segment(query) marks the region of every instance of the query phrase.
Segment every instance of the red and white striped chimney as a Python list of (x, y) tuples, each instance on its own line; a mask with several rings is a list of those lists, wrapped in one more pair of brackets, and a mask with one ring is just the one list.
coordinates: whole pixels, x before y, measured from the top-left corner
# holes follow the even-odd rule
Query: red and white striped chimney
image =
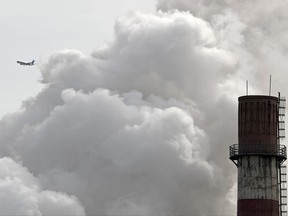
[(279, 98), (271, 96), (257, 95), (239, 97), (238, 118), (238, 140), (239, 144), (230, 145), (230, 159), (235, 163), (238, 168), (238, 191), (237, 216), (280, 216), (279, 205), (280, 207), (279, 199), (280, 195), (279, 182), (280, 175), (279, 174), (280, 166), (286, 158), (286, 147), (279, 145)]

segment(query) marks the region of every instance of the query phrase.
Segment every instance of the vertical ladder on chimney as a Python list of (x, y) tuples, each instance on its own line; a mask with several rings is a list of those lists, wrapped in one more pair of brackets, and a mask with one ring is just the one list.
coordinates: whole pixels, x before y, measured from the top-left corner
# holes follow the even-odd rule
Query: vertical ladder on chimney
[(278, 144), (281, 144), (281, 140), (285, 138), (285, 107), (286, 99), (285, 97), (281, 97), (279, 92), (279, 100), (278, 117)]
[[(284, 160), (279, 162), (279, 176), (278, 180), (279, 192), (279, 206), (280, 216), (288, 216), (287, 211), (287, 170), (286, 165), (283, 164)], [(281, 142), (285, 137), (285, 103), (286, 101), (285, 97), (281, 97), (279, 92), (279, 99), (278, 118), (278, 140), (279, 150), (280, 148)], [(283, 153), (278, 152), (281, 154)], [(285, 154), (286, 156), (286, 151)]]
[(279, 204), (280, 216), (287, 216), (287, 177), (286, 179), (287, 174), (286, 169), (286, 165), (281, 165), (280, 169), (279, 170), (279, 190), (280, 194), (279, 195)]

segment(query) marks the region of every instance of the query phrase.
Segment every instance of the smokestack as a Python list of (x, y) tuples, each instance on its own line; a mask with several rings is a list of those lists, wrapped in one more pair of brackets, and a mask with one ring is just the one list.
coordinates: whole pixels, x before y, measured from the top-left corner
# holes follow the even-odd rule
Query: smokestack
[(252, 95), (239, 97), (238, 116), (238, 140), (239, 144), (230, 145), (230, 158), (236, 165), (238, 169), (238, 189), (237, 216), (280, 216), (287, 215), (286, 205), (287, 201), (286, 184), (286, 166), (282, 165), (286, 158), (286, 147), (280, 144), (280, 140), (284, 137), (284, 125), (285, 103), (285, 98), (281, 98), (279, 92), (279, 97), (260, 95)]

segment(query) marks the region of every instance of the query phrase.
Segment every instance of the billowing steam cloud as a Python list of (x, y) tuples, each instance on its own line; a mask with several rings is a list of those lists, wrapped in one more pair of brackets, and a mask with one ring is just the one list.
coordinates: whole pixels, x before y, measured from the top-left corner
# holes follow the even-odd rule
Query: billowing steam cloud
[(71, 197), (64, 194), (51, 191), (43, 190), (41, 189), (41, 185), (37, 179), (25, 168), (8, 158), (2, 158), (0, 161), (0, 188), (1, 194), (0, 199), (1, 215), (71, 215), (81, 215), (85, 214), (84, 210), (75, 197)]
[(268, 86), (267, 77), (269, 74), (276, 75), (274, 86), (278, 86), (281, 88), (274, 91), (282, 90), (286, 85), (286, 80), (281, 78), (286, 76), (287, 60), (287, 44), (288, 40), (287, 33), (287, 15), (286, 11), (288, 6), (288, 2), (277, 0), (272, 2), (256, 0), (252, 2), (246, 0), (242, 1), (228, 0), (205, 1), (197, 0), (193, 1), (187, 0), (158, 0), (158, 9), (165, 11), (176, 10), (185, 11), (189, 11), (195, 16), (207, 21), (213, 29), (216, 37), (218, 46), (227, 49), (237, 57), (237, 66), (235, 71), (241, 79), (248, 79), (254, 87), (253, 94), (268, 93)]
[[(237, 103), (236, 98), (244, 92), (244, 80), (249, 78), (253, 85), (250, 89), (254, 93), (264, 93), (266, 86), (261, 84), (272, 71), (279, 77), (287, 63), (282, 61), (287, 55), (285, 44), (280, 46), (279, 40), (286, 40), (281, 19), (287, 16), (280, 1), (269, 2), (276, 7), (267, 7), (259, 1), (246, 1), (239, 3), (232, 1), (217, 1), (159, 0), (158, 8), (162, 10), (154, 14), (145, 14), (138, 12), (132, 12), (116, 21), (114, 40), (93, 52), (89, 57), (76, 50), (57, 51), (41, 69), (44, 87), (36, 97), (25, 101), (21, 111), (5, 116), (0, 123), (0, 150), (2, 158), (0, 162), (0, 194), (7, 194), (8, 199), (1, 198), (0, 214), (47, 215), (220, 215), (235, 215), (235, 190), (236, 170), (232, 163), (228, 161), (228, 146), (237, 140)], [(279, 79), (279, 89), (285, 82)], [(278, 23), (276, 23), (274, 14), (278, 14)], [(263, 10), (254, 11), (257, 5)]]

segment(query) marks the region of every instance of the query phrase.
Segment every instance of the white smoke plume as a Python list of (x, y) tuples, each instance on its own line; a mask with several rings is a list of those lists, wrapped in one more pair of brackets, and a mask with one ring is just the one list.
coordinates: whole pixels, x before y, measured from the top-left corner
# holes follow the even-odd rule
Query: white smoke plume
[(77, 199), (73, 196), (67, 196), (66, 194), (53, 191), (43, 190), (39, 182), (28, 170), (11, 159), (7, 158), (0, 158), (0, 199), (1, 215), (45, 215), (84, 215), (85, 213), (83, 207), (79, 204)]
[(287, 56), (287, 15), (286, 11), (288, 6), (287, 2), (278, 0), (272, 2), (268, 1), (262, 1), (258, 0), (251, 2), (252, 1), (218, 0), (214, 1), (206, 0), (205, 1), (197, 0), (193, 1), (189, 0), (158, 0), (157, 9), (165, 11), (176, 10), (190, 12), (195, 16), (209, 22), (214, 31), (219, 47), (227, 49), (236, 56), (238, 61), (236, 70), (239, 76), (243, 79), (248, 79), (253, 85), (253, 94), (268, 93), (268, 86), (267, 77), (271, 73), (274, 77), (274, 86), (280, 86), (274, 92), (280, 91), (285, 88), (285, 84), (286, 80), (281, 78), (286, 76), (287, 61), (285, 60)]
[[(285, 80), (280, 78), (286, 65), (285, 31), (283, 18), (287, 16), (281, 1), (270, 2), (274, 7), (255, 1), (244, 1), (240, 4), (235, 1), (217, 1), (159, 0), (157, 8), (163, 10), (153, 14), (132, 12), (116, 21), (113, 41), (95, 50), (89, 57), (76, 50), (67, 50), (56, 52), (41, 69), (43, 89), (36, 97), (26, 100), (21, 111), (5, 116), (0, 123), (0, 153), (2, 157), (0, 166), (11, 166), (1, 177), (1, 190), (8, 194), (11, 202), (15, 200), (13, 209), (8, 203), (4, 208), (0, 208), (0, 214), (46, 215), (71, 214), (80, 215), (235, 215), (236, 204), (236, 169), (228, 157), (228, 146), (237, 141), (237, 96), (244, 94), (246, 78), (252, 83), (250, 91), (256, 94), (265, 93), (267, 86), (263, 84), (271, 72), (280, 79), (276, 83), (280, 90), (285, 89)], [(262, 10), (254, 10), (258, 5)], [(278, 21), (275, 25), (276, 13)]]

